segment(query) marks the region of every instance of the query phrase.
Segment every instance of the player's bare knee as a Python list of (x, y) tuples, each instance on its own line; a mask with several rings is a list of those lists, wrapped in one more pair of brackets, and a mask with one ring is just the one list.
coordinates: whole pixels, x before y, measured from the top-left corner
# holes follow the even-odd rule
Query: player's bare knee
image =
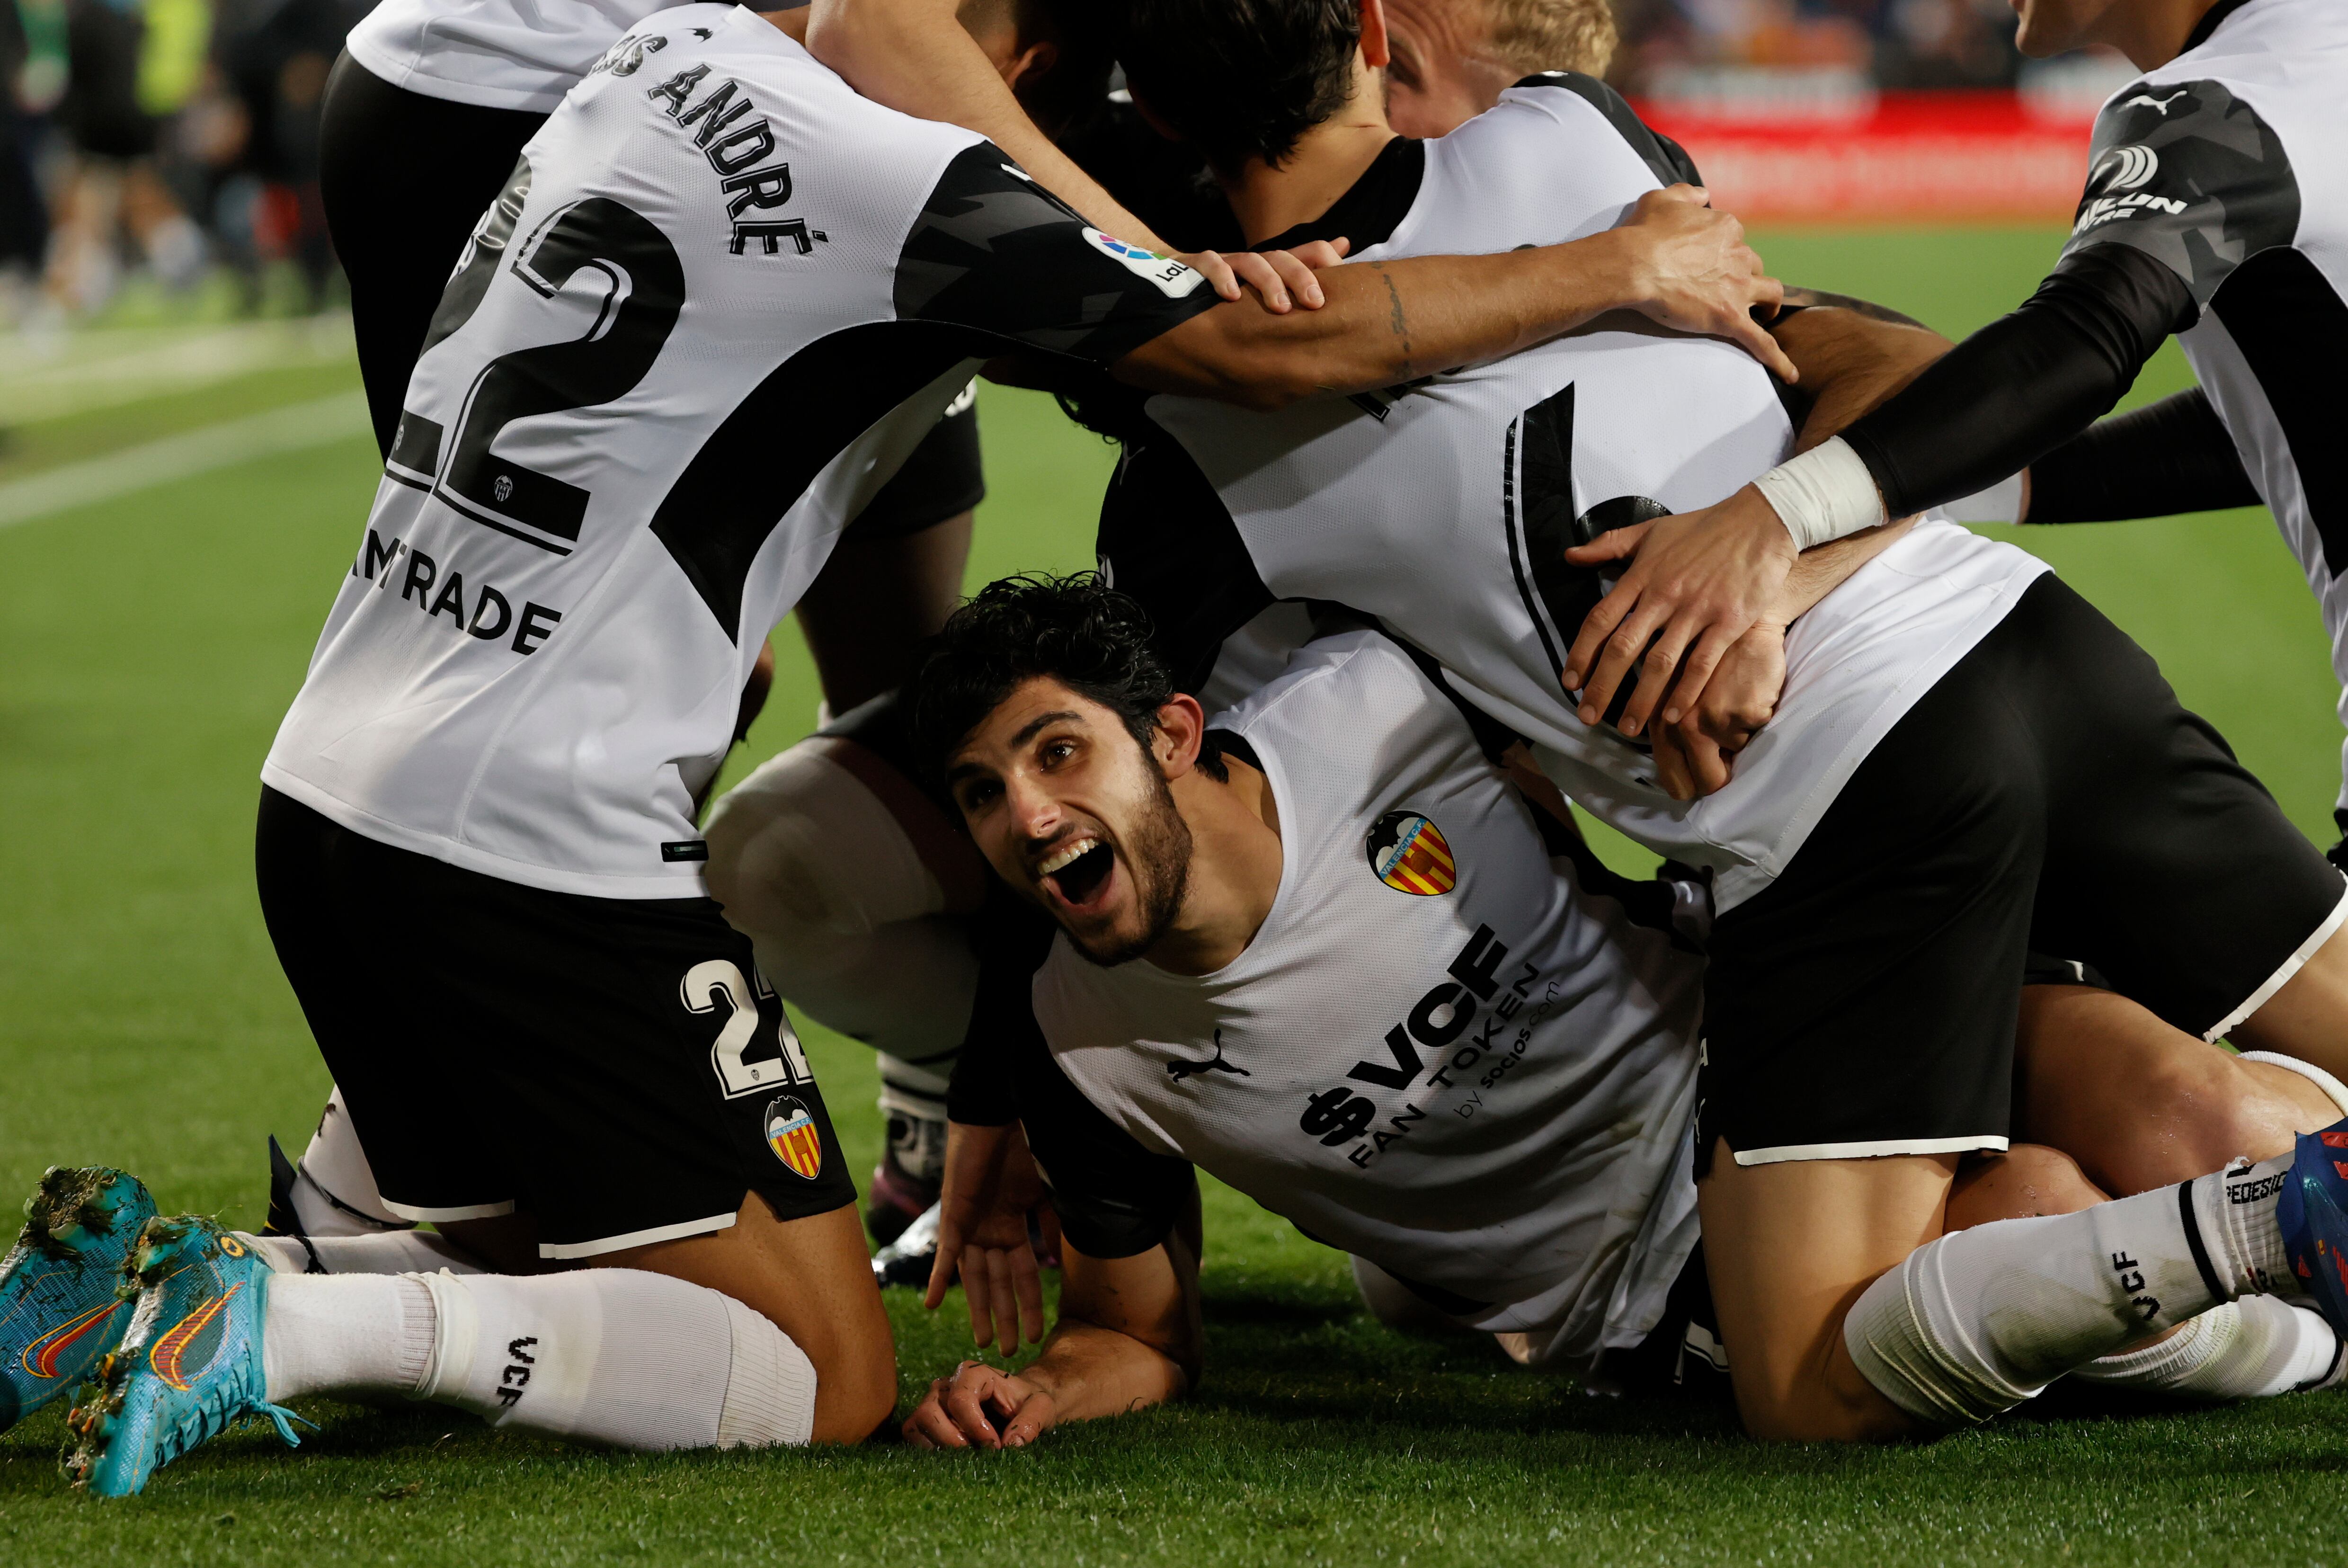
[(2147, 1185), (2186, 1181), (2217, 1169), (2238, 1156), (2269, 1159), (2289, 1146), (2299, 1109), (2290, 1097), (2265, 1081), (2260, 1069), (2215, 1046), (2171, 1052), (2130, 1088), (2135, 1120), (2142, 1130), (2137, 1179)]
[(2107, 1198), (2067, 1153), (2043, 1144), (2022, 1143), (2000, 1153), (1969, 1157), (1959, 1170), (1949, 1198), (1944, 1228), (1954, 1232), (1993, 1221), (2075, 1212)]

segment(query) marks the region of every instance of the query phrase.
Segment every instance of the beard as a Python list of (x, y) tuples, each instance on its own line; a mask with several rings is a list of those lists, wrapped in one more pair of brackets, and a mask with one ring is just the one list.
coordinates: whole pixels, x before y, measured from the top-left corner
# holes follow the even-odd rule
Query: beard
[(1178, 916), (1187, 890), (1188, 872), (1193, 851), (1193, 840), (1163, 777), (1152, 767), (1148, 771), (1152, 787), (1148, 804), (1126, 840), (1128, 868), (1134, 882), (1136, 904), (1142, 930), (1128, 939), (1098, 948), (1070, 930), (1070, 943), (1079, 955), (1099, 967), (1115, 967), (1143, 956), (1163, 938)]

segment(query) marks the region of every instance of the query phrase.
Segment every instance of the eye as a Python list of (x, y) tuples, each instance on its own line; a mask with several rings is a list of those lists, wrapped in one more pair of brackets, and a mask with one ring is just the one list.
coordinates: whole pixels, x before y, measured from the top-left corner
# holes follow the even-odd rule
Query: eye
[(965, 814), (974, 816), (980, 813), (1002, 795), (1001, 786), (994, 780), (979, 780), (965, 785), (960, 792), (961, 806)]
[(1044, 741), (1039, 748), (1039, 756), (1046, 766), (1059, 764), (1076, 754), (1078, 748), (1073, 739), (1066, 738), (1056, 738)]

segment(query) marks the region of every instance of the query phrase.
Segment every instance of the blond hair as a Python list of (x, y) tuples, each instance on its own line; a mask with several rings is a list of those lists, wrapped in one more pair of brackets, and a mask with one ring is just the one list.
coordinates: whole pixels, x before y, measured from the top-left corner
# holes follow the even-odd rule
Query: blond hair
[(1603, 77), (1612, 62), (1620, 37), (1610, 0), (1485, 0), (1494, 53), (1511, 67), (1527, 75), (1553, 70), (1570, 70)]

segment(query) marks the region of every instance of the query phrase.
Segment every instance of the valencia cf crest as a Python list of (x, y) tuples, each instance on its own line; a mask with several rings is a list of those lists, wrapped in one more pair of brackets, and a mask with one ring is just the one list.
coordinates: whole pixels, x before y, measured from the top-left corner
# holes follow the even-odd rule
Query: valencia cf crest
[(1449, 892), (1457, 882), (1457, 868), (1447, 840), (1434, 823), (1423, 814), (1406, 810), (1384, 814), (1366, 837), (1368, 864), (1382, 882), (1397, 891), (1418, 896), (1434, 896)]
[(794, 1096), (781, 1094), (769, 1102), (765, 1118), (765, 1139), (775, 1155), (793, 1173), (810, 1181), (816, 1179), (822, 1169), (823, 1152), (820, 1133), (816, 1121), (806, 1104)]

